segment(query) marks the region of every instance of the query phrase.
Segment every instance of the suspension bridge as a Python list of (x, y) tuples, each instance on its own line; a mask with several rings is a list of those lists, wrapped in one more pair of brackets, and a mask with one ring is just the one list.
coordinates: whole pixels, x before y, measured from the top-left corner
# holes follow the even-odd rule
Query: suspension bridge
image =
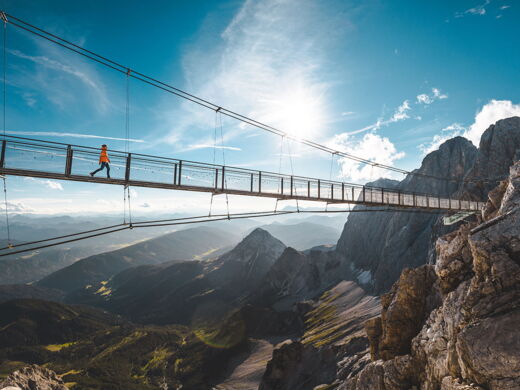
[[(220, 194), (270, 198), (278, 200), (295, 200), (299, 212), (298, 201), (319, 202), (329, 204), (361, 205), (366, 207), (348, 212), (399, 210), (403, 212), (410, 211), (470, 214), (480, 211), (486, 203), (390, 188), (384, 188), (295, 175), (248, 169), (226, 165), (223, 155), (223, 164), (219, 165), (130, 152), (128, 141), (130, 137), (130, 79), (134, 79), (215, 112), (215, 118), (225, 116), (241, 122), (246, 125), (280, 136), (283, 144), (284, 139), (299, 143), (328, 154), (380, 169), (434, 181), (459, 182), (464, 180), (447, 177), (438, 177), (415, 171), (410, 171), (372, 161), (328, 146), (287, 133), (282, 130), (216, 104), (137, 71), (6, 13), (0, 10), (0, 17), (4, 24), (3, 47), (3, 134), (1, 138), (0, 174), (4, 176), (5, 207), (8, 237), (8, 246), (0, 249), (2, 256), (79, 240), (130, 228), (184, 224), (225, 219), (249, 218), (283, 214), (291, 211), (259, 212), (229, 214), (218, 215), (211, 215), (154, 221), (132, 222), (130, 204), (128, 202), (129, 224), (125, 219), (122, 224), (41, 240), (12, 245), (9, 236), (9, 224), (5, 175), (124, 186), (130, 203), (129, 187), (141, 187)], [(111, 171), (111, 177), (92, 176), (88, 174), (98, 167), (99, 149), (90, 147), (6, 135), (6, 108), (7, 28), (8, 24), (119, 73), (125, 77), (126, 91), (125, 132), (126, 146), (125, 151), (109, 150)], [(40, 246), (12, 251), (11, 248), (35, 244)], [(478, 180), (499, 182), (499, 178)], [(215, 148), (217, 127), (215, 123)]]
[(393, 189), (360, 185), (349, 183), (247, 169), (236, 167), (203, 163), (142, 154), (110, 151), (111, 165), (111, 178), (92, 177), (88, 174), (96, 168), (99, 150), (90, 147), (6, 136), (2, 141), (0, 161), (0, 174), (9, 175), (128, 186), (234, 195), (275, 198), (281, 200), (295, 200), (371, 206), (384, 206), (451, 211), (478, 211), (484, 206), (483, 202), (455, 199)]

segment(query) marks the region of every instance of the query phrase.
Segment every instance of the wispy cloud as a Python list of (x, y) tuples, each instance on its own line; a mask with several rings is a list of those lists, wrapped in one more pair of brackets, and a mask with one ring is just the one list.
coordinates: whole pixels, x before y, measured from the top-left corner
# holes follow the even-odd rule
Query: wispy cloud
[(25, 102), (28, 106), (32, 108), (33, 107), (36, 105), (37, 101), (34, 94), (26, 92), (22, 94), (22, 97)]
[[(7, 209), (9, 212), (26, 213), (30, 213), (34, 211), (34, 210), (22, 202), (7, 202)], [(6, 207), (5, 203), (1, 203), (0, 206), (0, 210), (1, 210), (5, 211)]]
[(387, 119), (380, 118), (374, 123), (365, 127), (352, 131), (343, 133), (347, 135), (352, 135), (361, 133), (373, 130), (377, 130), (392, 123), (402, 121), (410, 118), (408, 113), (411, 109), (409, 101), (406, 100), (396, 109), (391, 117)]
[(65, 72), (76, 77), (80, 80), (86, 85), (90, 87), (99, 92), (100, 92), (100, 86), (90, 78), (87, 74), (72, 67), (64, 64), (60, 62), (49, 58), (45, 56), (32, 56), (25, 54), (18, 50), (13, 50), (9, 49), (8, 52), (13, 55), (17, 57), (31, 61), (35, 63), (51, 69)]
[[(310, 132), (321, 133), (332, 116), (327, 112), (327, 93), (334, 80), (326, 56), (327, 48), (334, 44), (350, 26), (344, 14), (341, 20), (316, 2), (305, 0), (300, 1), (270, 0), (252, 1), (245, 1), (239, 11), (210, 45), (206, 35), (187, 49), (183, 60), (186, 83), (194, 93), (235, 111), (242, 113), (296, 135), (309, 136)], [(186, 145), (209, 144), (198, 139), (214, 127), (214, 114), (184, 103), (178, 110), (167, 115), (165, 121), (170, 124), (166, 141), (177, 144), (182, 150)], [(239, 123), (225, 118), (224, 131), (228, 132)], [(232, 138), (245, 135), (242, 131), (234, 133)], [(323, 24), (330, 26), (327, 30), (322, 29)]]
[[(83, 59), (62, 50), (44, 41), (36, 39), (30, 39), (35, 46), (35, 50), (30, 53), (17, 49), (7, 49), (10, 57), (9, 64), (17, 67), (17, 72), (10, 77), (10, 83), (21, 90), (21, 94), (26, 102), (30, 106), (35, 102), (37, 97), (50, 102), (61, 109), (71, 109), (71, 104), (80, 102), (83, 110), (87, 107), (94, 107), (98, 113), (106, 113), (108, 109), (113, 106), (106, 93), (105, 86), (96, 70)], [(27, 99), (28, 94), (30, 94), (30, 99)]]
[(191, 145), (186, 148), (182, 149), (183, 152), (188, 151), (202, 149), (221, 149), (235, 151), (241, 151), (242, 149), (238, 147), (228, 146), (215, 145), (205, 144), (194, 144), (196, 145)]
[[(84, 138), (93, 139), (115, 140), (118, 141), (127, 141), (127, 139), (114, 137), (102, 136), (95, 135), (82, 133), (67, 133), (44, 131), (6, 131), (7, 134), (29, 136), (36, 136), (59, 137)], [(142, 143), (146, 141), (139, 139), (135, 139), (129, 138), (128, 140), (129, 142)]]
[(484, 16), (487, 12), (486, 8), (491, 2), (491, 0), (484, 0), (486, 1), (482, 4), (478, 5), (465, 10), (465, 11), (455, 13), (455, 18), (460, 18), (465, 16), (466, 15), (479, 15)]
[[(351, 135), (357, 134), (369, 131), (374, 131), (391, 124), (413, 118), (417, 120), (422, 120), (422, 116), (418, 115), (410, 116), (413, 109), (409, 99), (403, 101), (403, 103), (395, 109), (394, 113), (388, 119), (380, 118), (374, 123), (354, 131), (346, 132), (346, 134)], [(428, 94), (423, 93), (416, 96), (415, 105), (429, 105), (436, 101), (448, 98), (448, 94), (441, 93), (440, 89), (436, 88), (432, 88), (432, 92)]]
[(447, 126), (442, 129), (442, 131), (459, 131), (466, 130), (466, 127), (459, 123), (452, 123), (452, 124)]
[(25, 180), (35, 182), (41, 184), (50, 189), (63, 191), (63, 187), (62, 187), (61, 183), (57, 182), (57, 181), (46, 179), (39, 179), (30, 177), (26, 177)]
[(432, 93), (430, 94), (425, 94), (425, 93), (417, 95), (416, 99), (416, 103), (419, 104), (425, 104), (427, 105), (431, 104), (437, 100), (441, 100), (449, 98), (447, 94), (443, 94), (438, 88), (432, 88)]

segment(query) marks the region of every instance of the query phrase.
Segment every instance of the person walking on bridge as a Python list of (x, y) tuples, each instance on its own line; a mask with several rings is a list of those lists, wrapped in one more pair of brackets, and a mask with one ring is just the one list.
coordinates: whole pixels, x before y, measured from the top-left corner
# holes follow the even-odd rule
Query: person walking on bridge
[(110, 178), (110, 165), (109, 167), (110, 160), (107, 153), (107, 145), (103, 144), (101, 148), (101, 150), (99, 160), (100, 168), (90, 173), (91, 178), (92, 177), (98, 172), (106, 168), (107, 172), (107, 178)]

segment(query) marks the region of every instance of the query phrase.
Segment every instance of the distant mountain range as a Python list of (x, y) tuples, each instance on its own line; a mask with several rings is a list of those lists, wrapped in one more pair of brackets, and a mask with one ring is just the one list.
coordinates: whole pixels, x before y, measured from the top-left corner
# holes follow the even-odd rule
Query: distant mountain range
[[(304, 220), (304, 221), (296, 223), (284, 223), (284, 224), (275, 222), (271, 224), (260, 226), (265, 230), (283, 242), (287, 246), (300, 250), (305, 250), (317, 246), (327, 244), (336, 244), (341, 234), (341, 229), (325, 225)], [(342, 216), (343, 222), (345, 221), (346, 216)]]
[(42, 287), (53, 288), (69, 292), (107, 280), (112, 276), (128, 268), (141, 265), (158, 264), (165, 262), (203, 259), (217, 256), (237, 242), (239, 238), (232, 233), (218, 229), (206, 227), (198, 227), (190, 229), (182, 230), (155, 238), (114, 251), (92, 256), (78, 261), (71, 265), (53, 273), (39, 281), (37, 285)]

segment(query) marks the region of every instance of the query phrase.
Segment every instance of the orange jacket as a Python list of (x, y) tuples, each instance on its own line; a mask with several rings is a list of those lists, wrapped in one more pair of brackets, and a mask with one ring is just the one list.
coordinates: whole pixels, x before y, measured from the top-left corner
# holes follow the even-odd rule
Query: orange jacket
[(99, 163), (106, 162), (110, 163), (110, 160), (107, 153), (107, 147), (102, 147), (99, 159)]

